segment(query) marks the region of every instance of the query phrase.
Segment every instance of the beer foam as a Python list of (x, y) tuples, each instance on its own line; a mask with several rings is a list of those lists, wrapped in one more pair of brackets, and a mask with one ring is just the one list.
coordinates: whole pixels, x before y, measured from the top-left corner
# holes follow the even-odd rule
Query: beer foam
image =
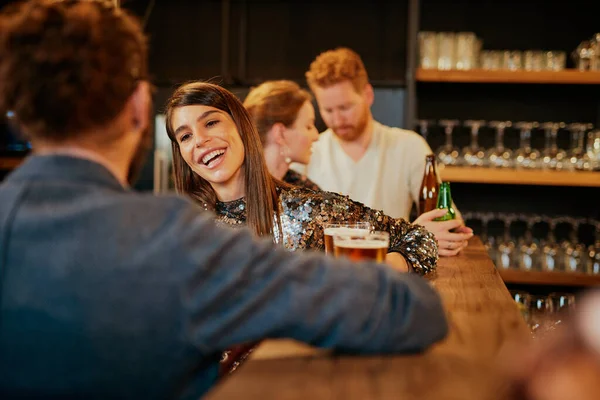
[(357, 249), (378, 249), (383, 248), (387, 249), (389, 246), (387, 241), (379, 240), (345, 240), (337, 240), (333, 243), (335, 247)]
[(361, 228), (341, 227), (334, 227), (330, 228), (326, 228), (323, 234), (332, 236), (337, 235), (352, 235), (363, 236), (369, 234), (371, 230)]

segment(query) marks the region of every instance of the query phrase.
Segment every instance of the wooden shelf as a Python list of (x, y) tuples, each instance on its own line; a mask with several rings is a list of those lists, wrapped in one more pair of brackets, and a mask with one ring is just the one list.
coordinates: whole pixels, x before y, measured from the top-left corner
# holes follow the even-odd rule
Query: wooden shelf
[(17, 167), (25, 159), (22, 157), (0, 157), (0, 170), (11, 170)]
[(584, 287), (600, 287), (600, 276), (581, 273), (553, 272), (529, 271), (525, 271), (513, 269), (497, 269), (505, 283), (541, 285), (571, 286)]
[(592, 187), (600, 187), (600, 172), (580, 171), (525, 170), (488, 168), (465, 167), (440, 166), (439, 171), (443, 181), (466, 183), (503, 184), (546, 186)]
[(513, 71), (503, 70), (493, 71), (476, 69), (472, 70), (438, 70), (422, 69), (418, 68), (416, 72), (416, 80), (423, 82), (441, 82), (464, 83), (507, 83), (530, 84), (582, 84), (595, 85), (600, 84), (600, 71), (583, 71), (573, 70), (551, 71)]

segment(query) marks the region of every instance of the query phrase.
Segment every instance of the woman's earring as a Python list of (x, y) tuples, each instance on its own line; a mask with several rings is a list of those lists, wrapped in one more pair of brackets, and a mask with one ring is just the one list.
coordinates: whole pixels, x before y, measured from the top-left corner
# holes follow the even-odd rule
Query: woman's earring
[(289, 152), (287, 146), (285, 146), (281, 149), (280, 153), (283, 157), (284, 155), (284, 162), (287, 164), (291, 164), (292, 160), (288, 155), (285, 155)]

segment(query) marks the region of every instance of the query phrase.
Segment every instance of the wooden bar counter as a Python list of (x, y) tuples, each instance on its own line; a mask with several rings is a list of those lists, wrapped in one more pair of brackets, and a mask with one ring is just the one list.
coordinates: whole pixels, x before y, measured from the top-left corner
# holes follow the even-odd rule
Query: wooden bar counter
[(501, 399), (505, 385), (501, 377), (499, 364), (500, 356), (515, 343), (529, 340), (529, 331), (479, 238), (474, 238), (460, 256), (440, 259), (437, 272), (428, 278), (442, 296), (450, 326), (449, 336), (422, 354), (408, 355), (360, 356), (335, 355), (290, 341), (267, 341), (256, 350), (251, 359), (229, 378), (212, 390), (206, 398), (211, 400), (250, 399), (264, 400), (363, 399)]

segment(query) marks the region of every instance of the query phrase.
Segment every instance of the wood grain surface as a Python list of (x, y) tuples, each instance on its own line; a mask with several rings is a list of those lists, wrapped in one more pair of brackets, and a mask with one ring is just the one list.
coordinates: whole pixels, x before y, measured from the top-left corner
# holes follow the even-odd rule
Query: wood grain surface
[(473, 238), (468, 248), (458, 257), (441, 259), (436, 273), (428, 278), (442, 296), (450, 325), (450, 332), (447, 338), (422, 354), (362, 357), (332, 354), (290, 341), (267, 341), (245, 365), (209, 393), (207, 398), (211, 400), (229, 399), (292, 400), (325, 399), (497, 399), (505, 397), (506, 385), (503, 372), (514, 355), (514, 345), (528, 342), (529, 332), (503, 282), (478, 238)]

